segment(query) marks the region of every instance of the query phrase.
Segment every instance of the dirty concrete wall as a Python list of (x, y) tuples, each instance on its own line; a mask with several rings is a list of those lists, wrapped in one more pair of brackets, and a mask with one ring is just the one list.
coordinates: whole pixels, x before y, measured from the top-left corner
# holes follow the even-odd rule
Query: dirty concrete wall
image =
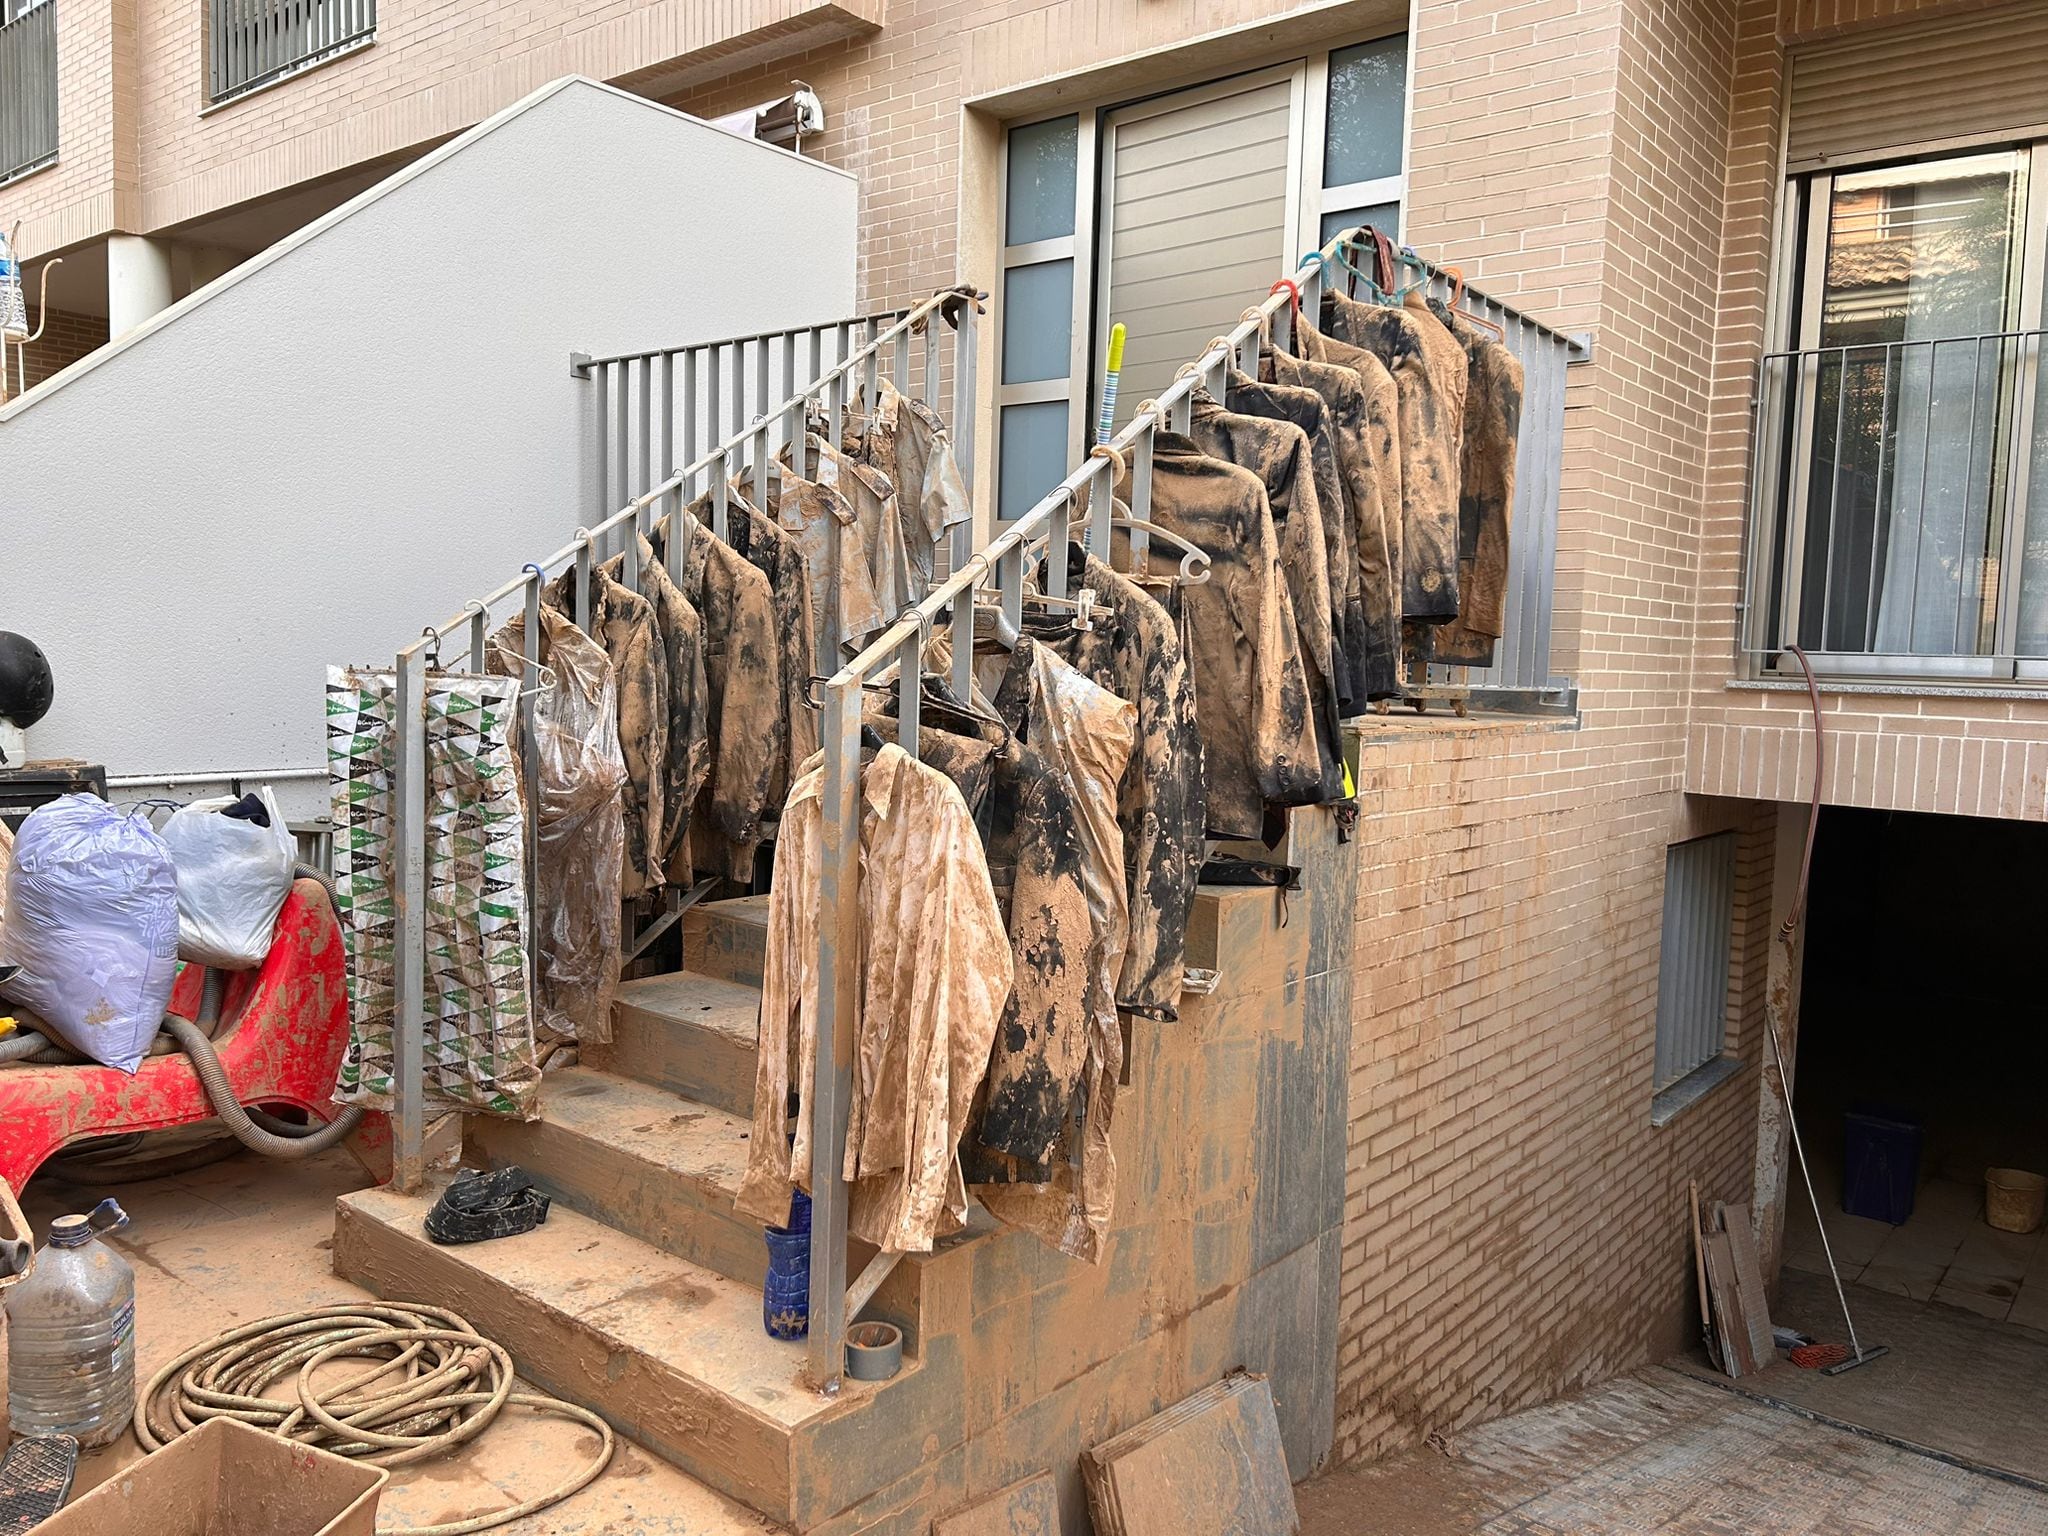
[(875, 1306), (886, 1317), (906, 1284), (923, 1283), (923, 1371), (948, 1374), (958, 1387), (927, 1397), (945, 1406), (932, 1422), (892, 1426), (890, 1433), (927, 1439), (924, 1466), (832, 1523), (824, 1536), (925, 1536), (931, 1519), (1043, 1469), (1057, 1478), (1065, 1532), (1087, 1532), (1079, 1453), (1238, 1368), (1270, 1376), (1291, 1473), (1300, 1479), (1321, 1466), (1332, 1451), (1351, 977), (1352, 897), (1362, 847), (1339, 841), (1330, 811), (1297, 810), (1280, 856), (1305, 869), (1303, 889), (1282, 899), (1273, 889), (1203, 889), (1190, 936), (1190, 962), (1219, 969), (1215, 994), (1184, 999), (1179, 1022), (1130, 1021), (1129, 1084), (1119, 1089), (1113, 1143), (1120, 1178), (1115, 1229), (1103, 1265), (1082, 1265), (1019, 1233), (996, 1233), (899, 1270)]
[[(193, 296), (0, 414), (0, 451), (17, 554), (6, 622), (43, 646), (57, 675), (56, 707), (30, 738), (35, 754), (100, 760), (116, 775), (325, 767), (321, 693), (327, 663), (380, 662), (591, 522), (582, 424), (592, 386), (570, 376), (568, 354), (688, 342), (843, 317), (853, 308), (854, 186), (845, 174), (724, 133), (643, 100), (583, 81), (574, 83), (470, 135)], [(289, 784), (288, 815), (325, 811), (325, 782)], [(801, 247), (806, 279), (793, 284), (759, 252)], [(705, 217), (744, 193), (746, 219)]]

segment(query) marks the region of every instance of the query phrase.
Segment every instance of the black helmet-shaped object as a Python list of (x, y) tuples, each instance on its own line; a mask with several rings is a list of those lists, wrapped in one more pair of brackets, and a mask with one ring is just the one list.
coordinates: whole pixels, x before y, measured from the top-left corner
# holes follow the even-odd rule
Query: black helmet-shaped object
[(54, 683), (49, 663), (39, 647), (20, 634), (0, 630), (0, 714), (22, 729), (27, 729), (41, 720), (51, 707), (54, 696)]

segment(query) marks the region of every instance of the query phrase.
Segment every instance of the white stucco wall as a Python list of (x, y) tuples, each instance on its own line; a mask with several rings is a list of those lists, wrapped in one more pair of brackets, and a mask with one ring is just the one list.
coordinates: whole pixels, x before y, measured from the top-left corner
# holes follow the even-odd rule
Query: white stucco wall
[[(544, 89), (160, 316), (121, 344), (0, 413), (0, 501), (10, 574), (0, 627), (28, 634), (52, 659), (56, 707), (30, 734), (31, 755), (102, 761), (113, 777), (323, 765), (322, 685), (329, 662), (389, 664), (397, 648), (564, 543), (590, 515), (589, 384), (572, 378), (567, 359), (843, 319), (855, 311), (856, 185), (850, 177), (601, 85), (574, 79)], [(294, 818), (325, 811), (324, 781), (278, 785)]]

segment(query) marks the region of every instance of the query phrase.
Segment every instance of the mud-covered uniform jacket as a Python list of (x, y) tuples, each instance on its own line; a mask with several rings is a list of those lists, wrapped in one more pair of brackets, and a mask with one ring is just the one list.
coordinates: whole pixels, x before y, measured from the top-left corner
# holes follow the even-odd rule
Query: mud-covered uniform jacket
[(1209, 581), (1183, 591), (1183, 615), (1203, 749), (1208, 829), (1220, 837), (1261, 837), (1266, 804), (1312, 804), (1321, 797), (1322, 771), (1307, 675), (1265, 485), (1255, 473), (1206, 454), (1188, 437), (1162, 430), (1155, 434), (1150, 511), (1152, 520), (1204, 550), (1212, 558)]
[[(892, 743), (882, 747), (862, 771), (859, 792), (862, 945), (848, 1133), (840, 1173), (851, 1182), (848, 1222), (851, 1233), (887, 1251), (928, 1252), (935, 1237), (964, 1226), (968, 1203), (957, 1153), (1011, 983), (1011, 951), (976, 830), (957, 789)], [(768, 1225), (788, 1226), (792, 1188), (812, 1188), (811, 1104), (819, 1023), (818, 954), (822, 844), (823, 765), (814, 757), (798, 778), (782, 814), (776, 882), (770, 894), (752, 1131), (736, 1208)], [(788, 1112), (793, 1092), (798, 1110), (792, 1128)]]
[(1453, 312), (1447, 321), (1466, 351), (1469, 365), (1462, 450), (1459, 510), (1459, 618), (1433, 633), (1433, 659), (1486, 667), (1494, 662), (1494, 642), (1504, 634), (1511, 515), (1524, 381), (1523, 367), (1500, 340)]
[(1184, 974), (1186, 932), (1205, 850), (1202, 754), (1193, 685), (1175, 621), (1151, 595), (1095, 557), (1075, 553), (1070, 564), (1079, 588), (1091, 589), (1097, 598), (1091, 628), (1083, 630), (1068, 619), (1032, 629), (1032, 635), (1090, 680), (1136, 706), (1135, 743), (1118, 789), (1118, 822), (1123, 835), (1129, 935), (1117, 987), (1118, 1006), (1156, 1019), (1175, 1019)]
[(1404, 619), (1428, 623), (1445, 623), (1457, 617), (1459, 601), (1457, 578), (1459, 472), (1469, 365), (1464, 348), (1428, 310), (1418, 294), (1400, 306), (1361, 303), (1336, 293), (1323, 295), (1322, 329), (1332, 338), (1375, 353), (1387, 365), (1397, 387), (1402, 481)]
[[(1309, 388), (1323, 401), (1351, 521), (1350, 544), (1356, 567), (1348, 576), (1360, 611), (1356, 624), (1356, 699), (1361, 703), (1398, 694), (1401, 617), (1400, 471), (1397, 429), (1398, 397), (1391, 375), (1375, 356), (1322, 337), (1303, 324), (1298, 329), (1316, 356), (1298, 358), (1266, 346), (1261, 353), (1261, 379), (1278, 386)], [(1347, 354), (1342, 360), (1326, 357), (1332, 349)]]

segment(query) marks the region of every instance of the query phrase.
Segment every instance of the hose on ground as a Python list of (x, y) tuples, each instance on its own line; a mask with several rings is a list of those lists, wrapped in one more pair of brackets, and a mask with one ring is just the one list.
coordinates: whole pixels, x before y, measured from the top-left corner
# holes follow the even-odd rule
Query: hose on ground
[[(139, 1396), (133, 1431), (144, 1452), (153, 1452), (210, 1418), (228, 1416), (284, 1438), (389, 1469), (447, 1454), (484, 1433), (507, 1405), (570, 1419), (596, 1432), (601, 1446), (592, 1461), (550, 1491), (506, 1509), (448, 1524), (380, 1529), (379, 1536), (469, 1536), (552, 1507), (594, 1481), (610, 1463), (615, 1439), (603, 1418), (575, 1404), (513, 1390), (514, 1369), (508, 1352), (451, 1310), (426, 1305), (364, 1302), (284, 1314), (232, 1329), (187, 1350), (155, 1373)], [(370, 1369), (315, 1385), (315, 1373), (335, 1360), (369, 1359)], [(289, 1377), (295, 1382), (295, 1401), (264, 1396), (265, 1390)]]

